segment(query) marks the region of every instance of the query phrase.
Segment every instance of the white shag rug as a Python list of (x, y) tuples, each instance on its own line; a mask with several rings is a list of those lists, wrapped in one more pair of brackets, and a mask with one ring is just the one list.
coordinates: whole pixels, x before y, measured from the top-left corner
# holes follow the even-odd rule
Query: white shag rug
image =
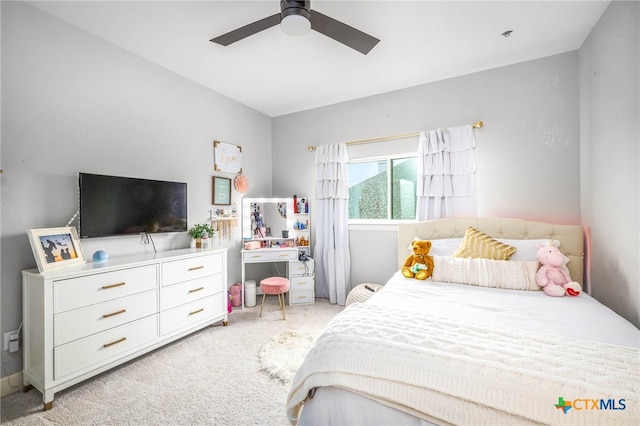
[(309, 333), (304, 333), (293, 331), (285, 331), (279, 335), (275, 336), (262, 347), (259, 353), (259, 359), (261, 367), (261, 371), (265, 371), (272, 377), (278, 379), (284, 383), (290, 383), (299, 367), (302, 363), (307, 353), (317, 338)]

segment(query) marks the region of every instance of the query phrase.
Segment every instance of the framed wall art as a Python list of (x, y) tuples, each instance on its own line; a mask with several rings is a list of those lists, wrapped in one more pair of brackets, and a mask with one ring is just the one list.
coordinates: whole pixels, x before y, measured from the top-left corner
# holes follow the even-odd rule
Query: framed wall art
[(57, 228), (50, 228), (30, 229), (27, 231), (29, 239), (40, 274), (41, 273), (50, 269), (60, 267), (86, 262), (79, 240), (77, 232), (74, 227), (59, 227)]
[(231, 179), (221, 177), (213, 176), (212, 183), (213, 192), (212, 197), (212, 205), (231, 205)]
[(223, 143), (218, 141), (214, 141), (214, 170), (217, 172), (242, 173), (242, 148), (239, 146)]

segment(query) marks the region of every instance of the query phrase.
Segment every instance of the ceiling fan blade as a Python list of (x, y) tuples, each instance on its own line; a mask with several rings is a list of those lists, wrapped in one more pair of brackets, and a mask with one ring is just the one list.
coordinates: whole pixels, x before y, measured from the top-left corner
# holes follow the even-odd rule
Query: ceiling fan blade
[(280, 23), (280, 13), (278, 13), (254, 22), (227, 33), (211, 39), (210, 41), (221, 45), (226, 46), (264, 30), (277, 25)]
[(311, 28), (333, 39), (366, 55), (380, 40), (352, 27), (314, 10), (311, 10)]

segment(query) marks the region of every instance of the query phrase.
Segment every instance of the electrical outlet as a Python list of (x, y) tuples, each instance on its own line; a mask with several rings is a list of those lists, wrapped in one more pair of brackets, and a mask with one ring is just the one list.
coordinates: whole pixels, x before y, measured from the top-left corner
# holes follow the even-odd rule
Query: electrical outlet
[(18, 334), (18, 330), (8, 332), (4, 333), (4, 351), (8, 351), (10, 348), (10, 342), (18, 342), (19, 337)]

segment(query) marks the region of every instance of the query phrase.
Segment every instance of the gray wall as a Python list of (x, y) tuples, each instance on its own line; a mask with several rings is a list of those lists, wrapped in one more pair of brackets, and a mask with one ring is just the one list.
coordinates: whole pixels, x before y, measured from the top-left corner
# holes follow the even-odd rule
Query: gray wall
[(591, 282), (594, 296), (640, 327), (640, 175), (639, 70), (640, 58), (640, 3), (613, 1), (609, 6), (580, 49), (580, 90), (582, 221), (590, 236)]
[[(268, 196), (271, 192), (271, 118), (259, 113), (118, 48), (21, 2), (2, 2), (2, 166), (4, 173), (1, 178), (1, 332), (17, 329), (21, 320), (21, 269), (36, 267), (26, 234), (28, 228), (65, 226), (77, 209), (77, 173), (81, 171), (106, 174), (188, 182), (188, 225), (208, 219), (211, 206), (211, 177), (213, 173), (213, 139), (243, 146), (243, 166), (250, 183), (247, 196)], [(105, 248), (114, 256), (153, 250), (140, 244), (137, 237), (82, 240), (84, 251), (89, 258), (96, 249)], [(220, 247), (229, 247), (229, 284), (240, 280), (239, 228), (234, 242), (223, 242)], [(191, 239), (185, 233), (153, 237), (158, 250), (190, 246)], [(19, 371), (20, 367), (14, 356), (2, 352), (2, 377)], [(234, 191), (232, 198), (239, 201), (240, 196)], [(230, 178), (234, 175), (217, 173)]]
[[(314, 154), (305, 150), (308, 145), (328, 144), (463, 125), (483, 119), (485, 127), (476, 131), (478, 214), (484, 216), (504, 216), (571, 224), (580, 223), (580, 160), (578, 94), (578, 53), (563, 54), (330, 106), (278, 117), (273, 120), (273, 188), (276, 195), (306, 194), (314, 199)], [(370, 225), (364, 229), (351, 226), (351, 286), (365, 281), (383, 283), (396, 271), (396, 232), (386, 224), (378, 230)], [(401, 152), (407, 152), (407, 142), (417, 151), (417, 138), (412, 141), (396, 141), (364, 145), (370, 155), (396, 148)], [(363, 145), (349, 148), (355, 153), (362, 155)]]

